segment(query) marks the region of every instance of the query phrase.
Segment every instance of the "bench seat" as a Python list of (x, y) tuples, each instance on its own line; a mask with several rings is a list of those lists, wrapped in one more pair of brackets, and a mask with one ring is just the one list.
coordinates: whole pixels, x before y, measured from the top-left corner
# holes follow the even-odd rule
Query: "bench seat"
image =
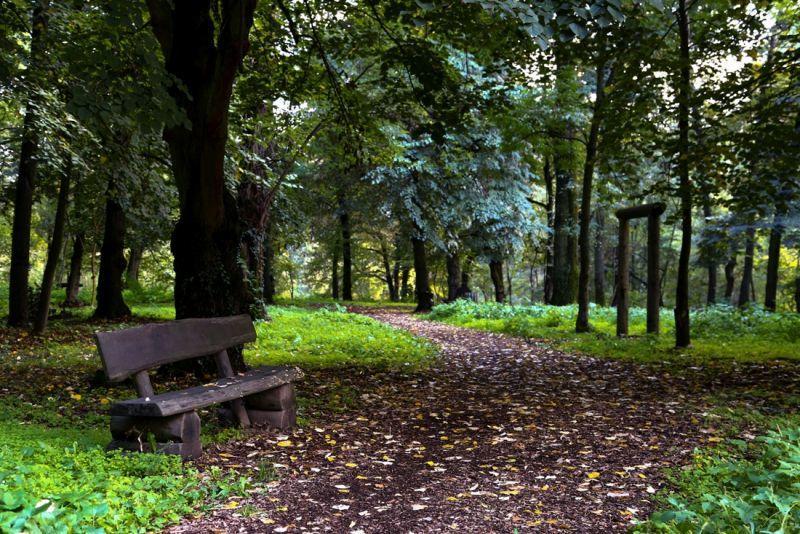
[(266, 367), (254, 369), (244, 374), (226, 378), (221, 378), (212, 383), (183, 390), (170, 392), (153, 396), (122, 401), (113, 405), (111, 409), (111, 415), (146, 417), (166, 417), (241, 398), (286, 384), (302, 377), (302, 371), (293, 367), (281, 366), (279, 367)]

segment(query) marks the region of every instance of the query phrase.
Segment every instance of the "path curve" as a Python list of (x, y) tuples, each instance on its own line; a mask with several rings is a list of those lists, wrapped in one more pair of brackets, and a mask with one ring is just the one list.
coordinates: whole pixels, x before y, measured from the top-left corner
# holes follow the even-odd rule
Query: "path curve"
[(304, 532), (504, 532), (523, 531), (624, 532), (634, 520), (646, 518), (652, 510), (651, 495), (661, 487), (663, 468), (688, 463), (694, 447), (708, 439), (691, 408), (699, 399), (683, 378), (634, 364), (565, 354), (540, 343), (436, 323), (393, 310), (365, 309), (357, 311), (436, 342), (442, 353), (431, 369), (416, 373), (349, 371), (312, 372), (299, 386), (305, 396), (318, 400), (340, 391), (352, 392), (346, 408), (339, 413), (309, 405), (306, 409), (312, 424), (283, 435), (272, 432), (254, 433), (242, 442), (226, 444), (206, 454), (200, 468), (215, 464), (242, 469), (275, 464), (280, 477), (267, 491), (245, 496), (231, 510), (223, 509), (175, 528), (174, 532), (219, 531)]

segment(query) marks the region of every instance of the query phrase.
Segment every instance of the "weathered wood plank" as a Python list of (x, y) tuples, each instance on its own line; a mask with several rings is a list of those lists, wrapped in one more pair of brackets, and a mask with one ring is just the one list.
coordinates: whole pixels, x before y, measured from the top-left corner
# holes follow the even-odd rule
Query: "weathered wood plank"
[(265, 411), (275, 411), (287, 409), (295, 406), (296, 400), (295, 390), (293, 384), (288, 383), (266, 391), (247, 396), (244, 401), (249, 409), (255, 409)]
[(302, 370), (291, 367), (266, 367), (253, 370), (243, 375), (219, 379), (215, 383), (154, 396), (147, 399), (141, 398), (119, 402), (112, 406), (111, 411), (112, 415), (126, 415), (146, 417), (165, 417), (240, 398), (288, 383), (303, 376)]
[(184, 459), (197, 459), (202, 453), (202, 445), (200, 439), (194, 442), (178, 443), (162, 443), (156, 442), (154, 451), (149, 442), (130, 441), (124, 440), (114, 440), (107, 447), (108, 450), (121, 450), (135, 452), (153, 452), (167, 454), (179, 455)]
[(229, 317), (184, 319), (165, 323), (153, 324), (111, 332), (100, 332), (96, 334), (97, 343), (109, 381), (121, 381), (140, 371), (156, 368), (165, 364), (215, 354), (230, 347), (254, 341), (256, 334), (250, 317), (246, 315)]
[[(218, 369), (219, 377), (224, 378), (233, 377), (234, 373), (233, 368), (228, 355), (227, 350), (223, 350), (215, 355), (215, 359)], [(242, 428), (249, 428), (251, 425), (243, 400), (239, 398), (230, 401), (230, 405), (233, 412), (236, 416)]]
[(127, 441), (148, 441), (151, 434), (157, 442), (193, 442), (199, 440), (201, 424), (200, 419), (196, 412), (189, 412), (167, 417), (146, 417), (112, 416), (110, 422), (110, 429), (113, 439)]
[[(296, 425), (296, 408), (292, 407), (283, 410), (267, 411), (248, 408), (248, 416), (253, 425), (257, 427), (266, 426), (282, 430), (288, 430)], [(230, 409), (224, 408), (219, 408), (219, 416), (223, 423), (230, 424), (235, 423), (236, 419)]]

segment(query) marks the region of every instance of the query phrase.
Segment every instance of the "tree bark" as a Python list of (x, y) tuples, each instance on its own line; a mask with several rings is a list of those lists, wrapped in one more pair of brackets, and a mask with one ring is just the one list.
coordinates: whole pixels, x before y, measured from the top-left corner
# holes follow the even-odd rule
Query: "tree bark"
[(794, 297), (795, 307), (795, 312), (800, 314), (800, 276), (797, 276), (795, 279)]
[(447, 275), (447, 282), (448, 290), (447, 301), (452, 302), (460, 297), (460, 288), (462, 275), (461, 268), (461, 262), (459, 254), (456, 251), (447, 255), (446, 261)]
[(385, 239), (381, 238), (380, 242), (382, 262), (389, 297), (390, 301), (395, 301), (396, 289), (394, 282), (388, 246)]
[(126, 229), (124, 211), (115, 196), (113, 181), (109, 186), (108, 197), (106, 201), (104, 233), (103, 242), (101, 247), (100, 262), (97, 291), (97, 305), (93, 318), (98, 319), (115, 319), (130, 316), (131, 312), (123, 298), (123, 277), (127, 264), (124, 253), (124, 241)]
[(430, 311), (433, 307), (433, 294), (430, 288), (429, 274), (424, 241), (419, 237), (413, 237), (412, 242), (415, 276), (415, 286), (417, 302), (415, 312), (425, 312)]
[(678, 93), (679, 108), (678, 112), (679, 146), (678, 172), (679, 176), (679, 195), (681, 203), (682, 236), (678, 267), (676, 290), (676, 302), (674, 311), (676, 347), (689, 347), (691, 340), (689, 306), (689, 275), (692, 235), (692, 187), (689, 174), (689, 115), (691, 82), (689, 40), (689, 21), (686, 0), (680, 0), (677, 14), (680, 39), (680, 65)]
[(143, 255), (142, 247), (136, 246), (130, 248), (125, 277), (125, 282), (127, 287), (139, 286), (139, 275), (141, 263)]
[(506, 298), (503, 274), (503, 262), (499, 260), (492, 260), (489, 262), (490, 276), (493, 284), (495, 300), (498, 303), (504, 303)]
[[(707, 305), (712, 306), (716, 303), (717, 298), (716, 294), (717, 288), (717, 275), (718, 267), (717, 260), (713, 253), (710, 253), (706, 260), (708, 272), (707, 275), (707, 296), (706, 301)], [(712, 214), (711, 207), (708, 203), (704, 203), (703, 208), (706, 225)]]
[(331, 295), (333, 300), (339, 300), (340, 296), (339, 277), (339, 247), (335, 245), (332, 257), (331, 284)]
[(351, 229), (349, 213), (344, 209), (340, 215), (341, 232), (342, 242), (342, 297), (344, 301), (353, 301), (352, 286), (352, 266)]
[(472, 258), (467, 258), (464, 262), (461, 269), (461, 277), (460, 284), (458, 292), (458, 298), (471, 298), (471, 289), (469, 285), (470, 272), (472, 264)]
[(735, 284), (735, 280), (734, 273), (736, 265), (736, 257), (732, 256), (726, 263), (724, 268), (725, 280), (726, 280), (724, 297), (725, 295), (726, 302), (731, 303), (733, 295)]
[(578, 312), (576, 322), (576, 333), (586, 332), (590, 331), (589, 318), (589, 301), (590, 259), (591, 255), (590, 244), (591, 218), (591, 206), (594, 170), (596, 164), (600, 125), (602, 119), (602, 115), (605, 91), (605, 61), (600, 61), (596, 69), (596, 94), (588, 139), (584, 164), (580, 218), (579, 249)]
[[(166, 70), (181, 83), (174, 84), (171, 94), (185, 114), (188, 125), (180, 123), (165, 128), (164, 137), (170, 150), (173, 171), (180, 196), (180, 217), (172, 236), (175, 273), (175, 301), (177, 318), (225, 316), (249, 311), (254, 298), (239, 262), (243, 229), (238, 216), (236, 198), (225, 186), (224, 161), (228, 130), (229, 103), (236, 74), (249, 47), (249, 34), (257, 0), (234, 0), (218, 3), (202, 0), (196, 2), (161, 0), (147, 0), (153, 30), (164, 54)], [(235, 370), (243, 368), (242, 357), (232, 350), (231, 357)]]
[(69, 198), (69, 193), (72, 169), (69, 163), (67, 167), (63, 172), (60, 179), (58, 199), (51, 241), (48, 248), (48, 254), (42, 280), (36, 317), (34, 318), (33, 333), (38, 335), (44, 332), (49, 318), (50, 302), (56, 271), (63, 242)]
[(410, 275), (410, 267), (404, 264), (401, 271), (401, 282), (400, 287), (401, 289), (400, 294), (401, 300), (406, 301), (409, 299), (410, 295), (409, 281)]
[(765, 293), (765, 308), (771, 311), (775, 311), (777, 306), (777, 294), (779, 278), (779, 269), (781, 246), (783, 230), (781, 216), (776, 216), (770, 233), (768, 254), (767, 271)]
[(751, 293), (753, 282), (753, 272), (755, 244), (755, 230), (754, 226), (749, 226), (747, 233), (744, 262), (738, 302), (738, 307), (744, 307), (751, 302)]
[(545, 158), (543, 173), (544, 177), (546, 193), (547, 215), (547, 227), (549, 231), (547, 235), (545, 257), (545, 270), (544, 277), (543, 298), (544, 304), (551, 304), (553, 292), (553, 257), (555, 228), (555, 198), (554, 181), (551, 169), (549, 158)]
[(262, 250), (263, 254), (263, 283), (262, 296), (265, 304), (270, 305), (275, 303), (276, 288), (275, 277), (275, 252), (272, 233), (269, 227), (264, 233)]
[(69, 271), (65, 291), (66, 295), (61, 307), (75, 307), (80, 306), (80, 302), (78, 298), (80, 287), (82, 263), (83, 259), (85, 243), (84, 232), (79, 232), (74, 238)]
[(594, 300), (597, 305), (602, 307), (606, 305), (605, 286), (606, 269), (605, 262), (605, 214), (603, 210), (597, 209), (595, 216), (597, 225), (594, 246)]
[[(23, 124), (19, 164), (14, 196), (14, 213), (12, 227), (9, 283), (8, 326), (23, 326), (29, 321), (29, 288), (31, 219), (33, 203), (33, 197), (37, 176), (39, 140), (37, 117), (39, 102), (38, 93), (36, 87), (30, 87)], [(33, 76), (38, 76), (44, 67), (44, 55), (45, 47), (43, 39), (47, 30), (49, 0), (42, 0), (34, 4), (31, 23), (30, 60), (28, 71)]]
[(395, 261), (393, 266), (392, 275), (394, 291), (394, 295), (390, 295), (390, 300), (393, 302), (400, 302), (400, 287), (399, 289), (400, 281), (400, 261)]

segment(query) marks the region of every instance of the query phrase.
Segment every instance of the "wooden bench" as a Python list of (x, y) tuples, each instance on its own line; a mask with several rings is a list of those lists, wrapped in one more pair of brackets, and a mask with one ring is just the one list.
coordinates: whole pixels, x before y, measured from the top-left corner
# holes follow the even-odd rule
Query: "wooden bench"
[[(187, 319), (95, 334), (107, 378), (114, 383), (133, 377), (139, 398), (118, 402), (111, 407), (111, 432), (113, 440), (109, 448), (136, 451), (150, 451), (181, 455), (185, 458), (195, 458), (201, 453), (199, 408), (228, 402), (230, 408), (219, 410), (230, 421), (238, 421), (241, 426), (268, 425), (284, 429), (294, 426), (296, 419), (295, 395), (292, 381), (304, 376), (299, 369), (287, 366), (258, 368), (238, 375), (233, 372), (226, 349), (256, 340), (256, 335), (250, 316), (241, 315), (232, 317)], [(220, 379), (215, 382), (183, 390), (155, 394), (148, 372), (162, 365), (214, 355)]]

